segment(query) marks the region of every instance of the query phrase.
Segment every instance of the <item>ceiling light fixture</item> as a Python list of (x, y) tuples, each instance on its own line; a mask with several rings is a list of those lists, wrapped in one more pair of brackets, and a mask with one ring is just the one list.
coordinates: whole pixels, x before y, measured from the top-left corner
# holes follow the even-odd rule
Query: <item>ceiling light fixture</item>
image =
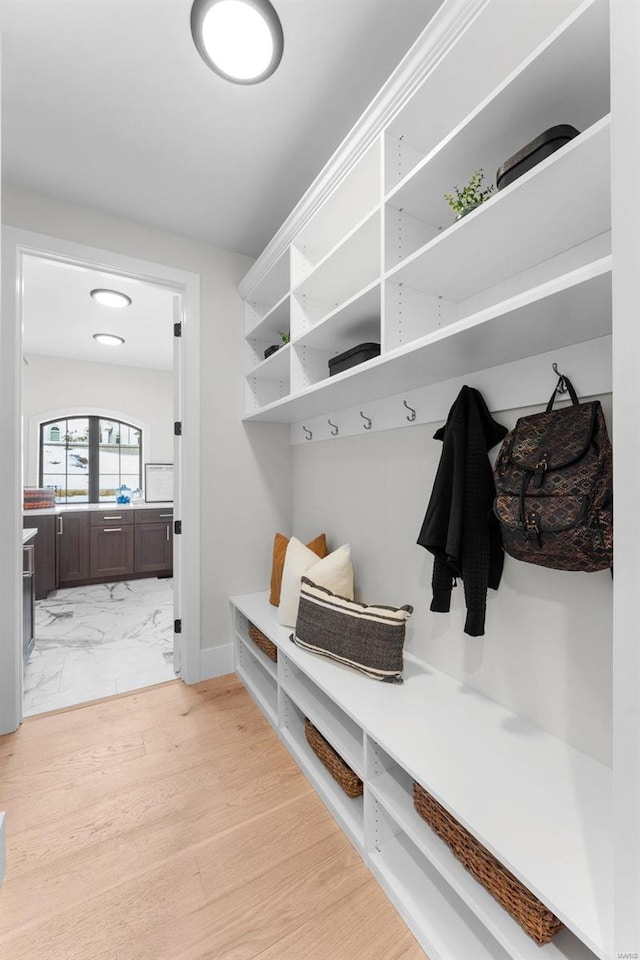
[(103, 288), (97, 288), (90, 291), (90, 295), (95, 301), (104, 306), (115, 308), (123, 308), (132, 304), (132, 299), (125, 294), (115, 290)]
[(97, 333), (93, 335), (93, 339), (94, 339), (101, 344), (111, 346), (119, 346), (124, 344), (125, 342), (124, 338), (116, 335), (101, 333)]
[(277, 68), (282, 57), (284, 42), (283, 30), (279, 17), (269, 0), (194, 0), (191, 10), (191, 31), (196, 48), (209, 67), (225, 79), (238, 84), (254, 84), (267, 79)]

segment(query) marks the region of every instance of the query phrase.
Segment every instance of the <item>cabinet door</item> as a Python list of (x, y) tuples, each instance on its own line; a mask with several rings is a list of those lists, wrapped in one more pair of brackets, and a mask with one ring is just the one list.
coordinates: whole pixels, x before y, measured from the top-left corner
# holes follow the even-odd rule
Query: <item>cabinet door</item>
[(35, 600), (45, 599), (49, 593), (57, 587), (56, 531), (58, 517), (51, 515), (28, 516), (25, 514), (23, 521), (24, 528), (36, 528), (38, 532), (35, 542)]
[(89, 549), (89, 515), (85, 514), (62, 513), (56, 518), (57, 524), (57, 535), (58, 583), (63, 586), (87, 581), (90, 576)]
[(121, 527), (91, 527), (91, 545), (90, 574), (91, 578), (100, 578), (104, 579), (129, 575), (134, 572), (133, 555), (133, 525), (129, 524)]
[(172, 568), (172, 551), (173, 545), (172, 524), (167, 521), (135, 524), (135, 573), (170, 573)]

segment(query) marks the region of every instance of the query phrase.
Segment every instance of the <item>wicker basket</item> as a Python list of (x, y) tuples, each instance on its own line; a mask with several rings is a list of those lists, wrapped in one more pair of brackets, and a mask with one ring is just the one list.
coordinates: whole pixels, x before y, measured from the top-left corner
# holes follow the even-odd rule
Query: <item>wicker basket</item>
[(540, 945), (549, 943), (562, 927), (561, 921), (549, 910), (460, 824), (418, 784), (414, 782), (414, 806), (419, 814), (448, 846), (465, 867), (518, 923), (533, 940)]
[(248, 624), (248, 633), (250, 638), (272, 661), (277, 662), (277, 647), (256, 627), (250, 622)]
[(352, 770), (312, 724), (309, 720), (305, 718), (305, 734), (307, 741), (320, 760), (348, 797), (355, 798), (363, 794), (363, 783)]

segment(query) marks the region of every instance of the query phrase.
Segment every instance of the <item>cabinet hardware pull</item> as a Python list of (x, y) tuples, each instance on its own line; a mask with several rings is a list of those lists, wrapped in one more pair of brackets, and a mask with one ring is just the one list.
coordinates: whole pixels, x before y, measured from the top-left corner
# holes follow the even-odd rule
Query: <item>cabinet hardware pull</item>
[(59, 515), (58, 520), (58, 535), (63, 535), (63, 517)]
[(122, 515), (108, 515), (110, 516), (105, 516), (102, 518), (106, 521), (116, 520), (120, 520), (122, 519)]
[(172, 518), (172, 514), (170, 513), (166, 513), (164, 514), (160, 514), (160, 518)]
[(34, 549), (33, 545), (23, 547), (27, 558), (27, 570), (22, 572), (24, 578), (34, 577)]
[(170, 539), (170, 526), (168, 525), (166, 525), (166, 539), (168, 543)]
[(122, 528), (105, 528), (104, 527), (103, 532), (122, 532)]

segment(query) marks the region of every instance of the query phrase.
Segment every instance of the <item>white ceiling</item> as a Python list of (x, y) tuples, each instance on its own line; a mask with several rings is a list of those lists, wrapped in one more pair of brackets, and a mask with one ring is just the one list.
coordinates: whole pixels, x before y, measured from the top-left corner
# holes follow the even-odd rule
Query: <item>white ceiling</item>
[[(109, 274), (29, 256), (24, 259), (23, 352), (28, 358), (29, 354), (165, 370), (171, 370), (173, 363), (173, 295), (168, 291), (153, 285), (113, 276)], [(122, 310), (101, 306), (90, 297), (91, 289), (106, 288), (118, 290), (131, 296), (132, 304)], [(104, 346), (93, 339), (93, 333), (110, 333), (123, 337), (126, 344), (116, 347)]]
[(231, 85), (208, 69), (196, 51), (189, 31), (190, 0), (2, 0), (2, 172), (5, 179), (40, 192), (257, 257), (438, 7), (441, 0), (273, 0), (285, 30), (284, 57), (275, 75), (261, 85)]

